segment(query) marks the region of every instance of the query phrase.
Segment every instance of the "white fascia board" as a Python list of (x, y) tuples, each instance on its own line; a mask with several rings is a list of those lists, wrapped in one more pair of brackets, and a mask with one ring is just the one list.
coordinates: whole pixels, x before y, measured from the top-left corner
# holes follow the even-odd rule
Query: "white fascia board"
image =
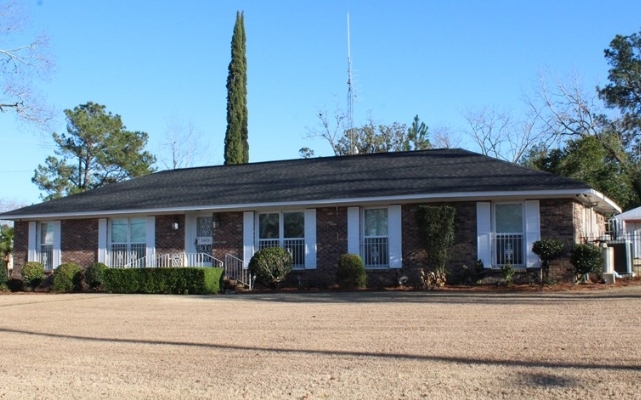
[(585, 196), (589, 199), (590, 203), (596, 203), (596, 207), (602, 211), (608, 213), (621, 213), (622, 209), (611, 199), (606, 196), (600, 192), (593, 189), (589, 189), (580, 194)]
[(475, 201), (499, 199), (503, 198), (522, 199), (560, 198), (578, 196), (583, 194), (596, 196), (615, 210), (621, 210), (616, 204), (598, 192), (591, 189), (569, 189), (564, 190), (512, 191), (478, 192), (460, 192), (371, 197), (303, 201), (217, 205), (205, 205), (182, 207), (176, 207), (141, 209), (130, 209), (107, 211), (97, 211), (66, 213), (17, 215), (4, 218), (8, 220), (35, 220), (69, 218), (77, 219), (88, 218), (111, 217), (121, 215), (148, 215), (181, 214), (187, 212), (214, 212), (254, 210), (268, 208), (282, 208), (291, 207), (306, 208), (328, 206), (347, 206), (352, 205), (406, 203), (404, 202), (463, 200)]

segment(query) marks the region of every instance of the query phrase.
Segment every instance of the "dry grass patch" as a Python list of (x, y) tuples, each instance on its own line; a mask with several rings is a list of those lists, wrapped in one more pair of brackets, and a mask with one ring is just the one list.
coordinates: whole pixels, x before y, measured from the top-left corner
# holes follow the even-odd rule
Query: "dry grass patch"
[(0, 398), (284, 398), (301, 399), (334, 398), (372, 399), (407, 398), (638, 398), (641, 394), (641, 287), (634, 286), (612, 290), (574, 293), (479, 293), (431, 292), (288, 293), (217, 296), (171, 296), (95, 294), (49, 295), (21, 294), (0, 296)]

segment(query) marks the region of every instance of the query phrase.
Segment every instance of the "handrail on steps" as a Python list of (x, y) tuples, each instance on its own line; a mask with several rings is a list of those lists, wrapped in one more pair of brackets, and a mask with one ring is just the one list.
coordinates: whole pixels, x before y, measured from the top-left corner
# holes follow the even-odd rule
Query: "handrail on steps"
[(254, 285), (255, 276), (252, 275), (249, 269), (244, 267), (244, 263), (243, 260), (230, 254), (226, 254), (224, 264), (225, 274), (229, 277), (236, 280), (249, 288), (249, 290), (252, 290)]

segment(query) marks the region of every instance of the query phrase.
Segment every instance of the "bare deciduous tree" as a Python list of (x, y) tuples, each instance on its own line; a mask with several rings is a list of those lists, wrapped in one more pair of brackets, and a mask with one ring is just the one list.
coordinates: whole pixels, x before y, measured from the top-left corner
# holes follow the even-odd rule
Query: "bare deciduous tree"
[[(347, 118), (346, 114), (338, 106), (332, 116), (325, 111), (319, 111), (317, 115), (319, 123), (315, 128), (307, 128), (309, 139), (321, 138), (327, 142), (336, 156), (401, 151), (425, 150), (432, 147), (428, 137), (428, 127), (416, 114), (410, 126), (396, 122), (388, 125), (377, 123), (370, 115), (366, 124), (350, 129), (347, 125)], [(304, 147), (299, 150), (301, 158), (309, 158), (314, 156), (314, 151), (308, 147)]]
[(539, 123), (539, 129), (548, 136), (571, 135), (598, 135), (600, 128), (599, 116), (603, 110), (596, 92), (590, 92), (585, 89), (580, 74), (574, 71), (565, 77), (560, 77), (548, 71), (543, 71), (538, 74), (538, 85), (531, 94), (525, 94), (525, 102)]
[(33, 87), (33, 81), (37, 79), (47, 79), (53, 68), (53, 63), (51, 58), (47, 53), (49, 43), (46, 35), (38, 35), (27, 43), (19, 43), (23, 38), (19, 35), (24, 32), (28, 24), (27, 14), (22, 3), (16, 0), (0, 0), (0, 7), (0, 76), (2, 91), (0, 95), (0, 112), (15, 111), (20, 120), (48, 129), (48, 125), (54, 114), (52, 109), (46, 105), (42, 97)]
[(509, 111), (499, 111), (493, 108), (484, 108), (476, 110), (470, 109), (462, 113), (469, 126), (465, 132), (481, 150), (482, 154), (512, 162), (516, 162), (522, 158), (532, 146), (551, 142), (554, 138), (536, 128), (537, 116), (530, 114), (521, 119), (514, 118)]
[[(307, 138), (312, 140), (320, 138), (326, 141), (330, 146), (335, 155), (341, 155), (338, 150), (340, 142), (348, 128), (347, 123), (347, 114), (340, 107), (336, 106), (335, 111), (331, 113), (324, 109), (317, 112), (318, 126), (314, 127), (306, 127), (307, 131)], [(307, 147), (305, 147), (300, 150), (301, 157), (308, 158), (314, 155), (314, 151)]]
[(163, 149), (157, 153), (162, 154), (159, 158), (160, 163), (167, 169), (174, 169), (191, 167), (203, 163), (207, 153), (208, 145), (204, 144), (200, 139), (201, 135), (192, 122), (186, 122), (175, 116), (168, 118), (166, 124), (165, 139), (163, 143)]
[(430, 142), (434, 148), (456, 148), (461, 147), (462, 139), (458, 133), (453, 130), (449, 127), (443, 126), (438, 126), (431, 129), (431, 135)]

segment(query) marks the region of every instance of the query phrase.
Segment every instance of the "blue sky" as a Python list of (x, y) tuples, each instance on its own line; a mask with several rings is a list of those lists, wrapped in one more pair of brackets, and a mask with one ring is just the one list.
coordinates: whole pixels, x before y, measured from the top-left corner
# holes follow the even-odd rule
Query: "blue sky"
[[(160, 158), (167, 156), (166, 135), (168, 120), (174, 118), (193, 125), (207, 151), (198, 164), (222, 164), (225, 121), (227, 67), (230, 60), (230, 43), (236, 10), (244, 10), (247, 41), (250, 162), (297, 158), (300, 147), (312, 147), (318, 155), (332, 155), (326, 142), (306, 139), (307, 127), (315, 127), (317, 110), (345, 107), (347, 72), (346, 13), (350, 12), (352, 64), (356, 92), (355, 125), (365, 124), (368, 114), (380, 123), (409, 123), (416, 114), (431, 127), (448, 127), (456, 132), (465, 128), (462, 110), (487, 106), (519, 110), (523, 91), (534, 87), (538, 72), (546, 68), (562, 75), (578, 70), (589, 88), (606, 82), (608, 68), (602, 53), (616, 34), (631, 34), (641, 29), (641, 3), (637, 0), (495, 1), (351, 0), (197, 1), (150, 1), (25, 0), (35, 30), (45, 31), (51, 39), (51, 53), (56, 65), (49, 82), (37, 82), (36, 87), (46, 95), (48, 102), (59, 110), (53, 130), (65, 133), (64, 110), (92, 101), (106, 106), (108, 111), (120, 115), (128, 129), (150, 133), (149, 149)], [(40, 133), (19, 127), (10, 114), (0, 114), (4, 150), (0, 176), (4, 184), (0, 199), (26, 204), (39, 202), (39, 191), (30, 180), (37, 165), (53, 154), (49, 132)], [(468, 141), (460, 145), (475, 150)]]

